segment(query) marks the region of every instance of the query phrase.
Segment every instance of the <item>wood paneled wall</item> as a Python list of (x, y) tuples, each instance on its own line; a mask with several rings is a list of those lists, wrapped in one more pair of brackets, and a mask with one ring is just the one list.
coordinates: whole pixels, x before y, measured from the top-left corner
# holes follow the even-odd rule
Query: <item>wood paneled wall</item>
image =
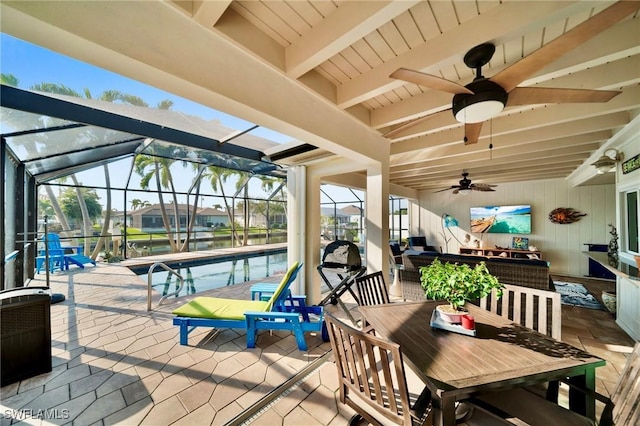
[[(445, 250), (441, 217), (442, 213), (447, 213), (459, 220), (459, 227), (450, 229), (460, 241), (464, 242), (465, 234), (469, 233), (470, 225), (470, 207), (478, 206), (530, 204), (532, 208), (532, 234), (519, 236), (529, 237), (529, 244), (535, 246), (543, 252), (544, 260), (550, 261), (550, 268), (552, 273), (582, 276), (588, 274), (588, 258), (581, 252), (587, 249), (584, 243), (608, 244), (610, 237), (608, 224), (616, 224), (615, 185), (603, 185), (570, 187), (564, 179), (547, 180), (505, 184), (500, 184), (494, 192), (481, 192), (475, 191), (468, 195), (454, 195), (449, 191), (437, 193), (422, 191), (418, 200), (410, 209), (411, 235), (426, 235), (429, 244), (440, 246)], [(581, 220), (572, 224), (560, 225), (549, 222), (548, 213), (559, 207), (572, 208), (586, 214)], [(484, 247), (499, 246), (510, 248), (513, 234), (470, 234), (473, 239), (481, 240)], [(445, 235), (449, 238), (448, 249), (449, 253), (457, 253), (460, 245), (446, 229)]]

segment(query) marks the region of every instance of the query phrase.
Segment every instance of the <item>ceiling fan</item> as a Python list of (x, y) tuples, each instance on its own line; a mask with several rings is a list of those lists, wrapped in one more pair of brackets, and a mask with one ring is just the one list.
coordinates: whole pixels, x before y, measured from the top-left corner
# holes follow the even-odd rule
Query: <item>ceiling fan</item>
[(473, 190), (486, 192), (495, 191), (492, 187), (497, 187), (497, 185), (487, 184), (473, 184), (471, 180), (468, 177), (469, 173), (465, 171), (462, 173), (463, 179), (459, 180), (459, 185), (452, 185), (451, 187), (440, 190), (434, 192), (441, 192), (449, 190), (453, 190), (453, 194), (468, 194)]
[[(454, 94), (452, 105), (453, 114), (457, 121), (465, 124), (465, 144), (477, 143), (483, 122), (499, 114), (505, 106), (551, 103), (571, 103), (606, 102), (622, 92), (616, 91), (531, 87), (516, 87), (522, 82), (536, 72), (603, 31), (640, 8), (640, 2), (632, 1), (620, 1), (605, 9), (492, 77), (487, 78), (482, 75), (481, 67), (489, 63), (495, 51), (495, 46), (490, 43), (481, 44), (468, 51), (464, 57), (464, 64), (477, 71), (473, 81), (465, 86), (440, 77), (404, 68), (397, 69), (390, 77), (416, 84), (429, 88)], [(388, 137), (414, 126), (429, 117), (425, 116), (398, 127), (383, 135)]]

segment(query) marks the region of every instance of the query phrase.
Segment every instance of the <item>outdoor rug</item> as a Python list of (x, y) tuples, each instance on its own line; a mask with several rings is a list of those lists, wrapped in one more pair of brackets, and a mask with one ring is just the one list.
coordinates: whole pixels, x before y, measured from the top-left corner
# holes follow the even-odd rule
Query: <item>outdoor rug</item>
[(605, 309), (586, 288), (581, 284), (557, 281), (553, 281), (557, 292), (561, 294), (561, 302), (562, 304), (588, 308), (591, 309), (603, 310)]

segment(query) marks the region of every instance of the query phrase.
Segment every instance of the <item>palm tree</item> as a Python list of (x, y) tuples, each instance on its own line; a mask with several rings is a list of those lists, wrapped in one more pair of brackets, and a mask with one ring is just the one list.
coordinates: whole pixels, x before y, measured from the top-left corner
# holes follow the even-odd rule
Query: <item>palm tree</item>
[(9, 74), (1, 73), (0, 76), (0, 83), (4, 84), (9, 86), (18, 87), (19, 83), (19, 81), (13, 74)]
[[(110, 217), (112, 209), (111, 208), (111, 191), (107, 189), (107, 197), (104, 221), (100, 234), (100, 238), (99, 238), (93, 251), (91, 254), (91, 258), (95, 260), (102, 249), (106, 242), (106, 235), (108, 231), (111, 218)], [(107, 165), (103, 165), (103, 169), (105, 176), (105, 186), (110, 189), (110, 179), (109, 170)]]
[[(78, 97), (84, 97), (87, 99), (94, 99), (89, 89), (85, 88), (82, 94), (69, 87), (62, 84), (44, 82), (32, 86), (31, 89), (46, 92)], [(116, 90), (104, 90), (97, 99), (108, 102), (121, 102), (132, 105), (148, 107), (147, 103), (139, 97), (134, 95), (126, 94)], [(107, 211), (105, 220), (99, 241), (91, 256), (95, 260), (102, 246), (105, 242), (105, 236), (109, 226), (111, 207), (111, 194), (109, 170), (106, 164), (103, 168), (105, 174), (105, 178), (107, 199)], [(86, 204), (83, 199), (81, 191), (77, 188), (78, 199), (83, 216), (83, 220), (85, 240), (85, 253), (87, 256), (90, 249), (90, 244), (91, 227), (89, 218), (86, 212)], [(69, 229), (68, 221), (60, 209), (54, 194), (50, 189), (48, 185), (46, 185), (47, 192), (50, 198), (52, 206), (58, 218), (64, 229)], [(2, 74), (2, 83), (18, 86), (18, 79), (9, 74)], [(158, 109), (170, 109), (173, 105), (173, 101), (169, 100), (164, 100), (158, 103)], [(77, 186), (78, 183), (75, 175), (71, 174), (71, 178)]]
[[(284, 185), (281, 185), (284, 180), (276, 177), (264, 175), (259, 175), (258, 178), (261, 182), (261, 188), (266, 194), (272, 195), (273, 188), (277, 185), (279, 185), (279, 200), (283, 202), (278, 203), (281, 207), (284, 215), (286, 216), (287, 212), (287, 206), (285, 202), (286, 198), (284, 189)], [(266, 219), (269, 220), (269, 218)]]
[(142, 203), (143, 202), (139, 199), (135, 199), (131, 200), (131, 208), (134, 210), (139, 209)]
[(179, 227), (179, 216), (177, 200), (170, 167), (174, 160), (144, 155), (137, 155), (134, 161), (134, 170), (142, 178), (140, 184), (142, 189), (149, 189), (151, 180), (154, 179), (156, 184), (156, 190), (158, 194), (162, 218), (172, 252), (178, 252), (179, 248), (177, 245), (172, 228), (170, 224), (163, 195), (161, 190), (171, 188), (174, 200), (174, 213), (178, 239), (180, 238)]
[(180, 246), (180, 251), (186, 251), (188, 247), (196, 220), (197, 211), (197, 207), (199, 203), (200, 192), (202, 179), (201, 175), (201, 171), (204, 166), (198, 163), (192, 163), (193, 168), (196, 173), (192, 185), (195, 185), (195, 189), (194, 200), (190, 217), (188, 225), (185, 239), (181, 247)]
[(208, 180), (214, 192), (220, 190), (224, 204), (224, 210), (226, 211), (232, 232), (232, 238), (235, 238), (237, 244), (240, 244), (240, 240), (238, 235), (233, 226), (234, 219), (232, 214), (232, 210), (229, 205), (226, 194), (225, 195), (224, 185), (229, 177), (236, 174), (236, 172), (230, 169), (216, 166), (207, 166), (206, 171), (202, 174), (202, 178)]
[(84, 255), (89, 257), (91, 249), (91, 240), (92, 232), (91, 221), (85, 199), (82, 193), (82, 189), (79, 183), (75, 174), (71, 174), (70, 176), (74, 184), (78, 201), (80, 208), (82, 216), (83, 225), (84, 245)]

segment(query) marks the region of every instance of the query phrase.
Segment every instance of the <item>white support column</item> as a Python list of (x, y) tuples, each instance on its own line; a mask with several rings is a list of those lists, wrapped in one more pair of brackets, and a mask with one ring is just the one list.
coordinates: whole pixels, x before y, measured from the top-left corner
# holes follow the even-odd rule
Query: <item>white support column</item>
[[(292, 265), (296, 261), (304, 262), (306, 249), (306, 207), (305, 203), (306, 197), (306, 170), (304, 166), (293, 166), (288, 169), (287, 174), (287, 202), (288, 220), (287, 224), (288, 244), (287, 255), (288, 261), (288, 265)], [(305, 288), (306, 276), (304, 267), (300, 272), (292, 290), (296, 294), (305, 294)]]
[(376, 271), (382, 271), (385, 278), (388, 282), (389, 272), (389, 173), (388, 161), (381, 164), (372, 165), (367, 168), (366, 211), (365, 229), (366, 237), (366, 260), (369, 273)]
[(306, 247), (304, 272), (306, 272), (305, 289), (308, 304), (313, 304), (318, 303), (321, 299), (321, 287), (322, 283), (317, 268), (320, 263), (321, 244), (320, 237), (321, 223), (320, 200), (320, 191), (321, 179), (320, 175), (313, 173), (308, 173), (306, 181), (305, 220), (306, 232), (304, 240), (302, 242)]

